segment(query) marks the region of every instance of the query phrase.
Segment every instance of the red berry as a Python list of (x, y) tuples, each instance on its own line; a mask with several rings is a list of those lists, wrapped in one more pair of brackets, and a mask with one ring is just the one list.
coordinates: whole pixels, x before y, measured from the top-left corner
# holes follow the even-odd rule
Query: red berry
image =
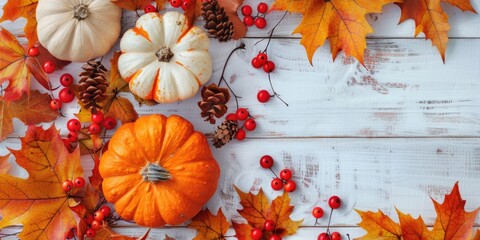
[(275, 69), (275, 65), (273, 61), (267, 61), (267, 63), (263, 65), (263, 69), (266, 73), (270, 73), (274, 71)]
[(296, 183), (294, 181), (290, 180), (288, 181), (287, 182), (284, 187), (284, 190), (287, 192), (294, 192), (296, 189)]
[(184, 10), (188, 9), (191, 5), (191, 1), (189, 0), (183, 0), (182, 4), (181, 6), (183, 10)]
[(336, 196), (331, 196), (329, 199), (328, 203), (330, 207), (330, 208), (334, 209), (338, 209), (341, 205), (341, 201), (340, 197)]
[(86, 236), (90, 237), (88, 238), (93, 238), (96, 234), (96, 232), (93, 228), (89, 228), (86, 232)]
[(226, 116), (226, 120), (231, 121), (237, 121), (237, 117), (236, 114), (231, 113)]
[(257, 7), (257, 11), (260, 13), (266, 13), (268, 10), (268, 5), (264, 2), (260, 2)]
[(117, 123), (116, 119), (110, 116), (106, 117), (102, 123), (103, 127), (108, 130), (114, 129), (116, 127)]
[(170, 3), (172, 7), (177, 8), (181, 6), (182, 5), (182, 1), (180, 0), (169, 0)]
[(111, 210), (110, 207), (109, 207), (105, 205), (103, 206), (98, 210), (100, 211), (105, 215), (103, 216), (107, 217), (111, 214)]
[(265, 230), (270, 232), (275, 230), (275, 222), (271, 220), (266, 220), (264, 224), (264, 230)]
[(253, 240), (258, 240), (262, 239), (263, 235), (263, 233), (261, 229), (257, 228), (253, 228), (250, 235)]
[(62, 105), (61, 101), (58, 99), (52, 99), (50, 102), (50, 108), (53, 110), (57, 111), (61, 109)]
[(257, 95), (257, 98), (259, 102), (264, 103), (268, 102), (269, 101), (271, 97), (270, 93), (266, 90), (260, 90)]
[(312, 214), (315, 218), (319, 219), (317, 218), (322, 218), (324, 214), (324, 212), (322, 208), (320, 207), (316, 207), (312, 210)]
[(321, 233), (320, 235), (319, 233), (317, 240), (330, 240), (330, 236), (326, 233)]
[(245, 16), (250, 16), (252, 14), (252, 10), (251, 6), (248, 5), (244, 5), (241, 9), (242, 14)]
[(236, 134), (236, 139), (239, 141), (241, 141), (245, 139), (246, 137), (246, 131), (243, 129), (239, 129)]
[(74, 179), (74, 183), (75, 187), (80, 188), (84, 187), (85, 185), (85, 179), (82, 177), (78, 177)]
[(62, 185), (62, 189), (66, 192), (68, 192), (73, 189), (74, 185), (72, 181), (68, 180), (67, 180), (63, 182)]
[(95, 230), (97, 230), (101, 228), (103, 224), (99, 221), (95, 220), (93, 220), (91, 224), (91, 228)]
[(250, 118), (246, 120), (244, 124), (245, 129), (249, 131), (254, 131), (256, 127), (256, 123), (254, 119)]
[(334, 232), (332, 233), (331, 234), (331, 240), (341, 240), (342, 238), (341, 234), (338, 232)]
[(56, 66), (55, 62), (51, 61), (46, 61), (43, 65), (43, 69), (45, 73), (49, 74), (54, 72), (56, 68)]
[(28, 52), (28, 56), (33, 57), (35, 57), (39, 55), (39, 51), (38, 47), (33, 47), (29, 49)]
[(90, 225), (94, 220), (94, 218), (92, 214), (88, 214), (88, 215), (84, 217), (85, 221), (87, 224), (88, 225)]
[(282, 237), (277, 235), (271, 235), (269, 239), (270, 240), (282, 240)]
[(65, 87), (67, 87), (71, 85), (72, 85), (74, 80), (72, 75), (67, 73), (63, 74), (60, 78), (60, 84)]
[(249, 113), (247, 109), (243, 108), (239, 108), (236, 112), (236, 116), (238, 120), (242, 120), (242, 121), (247, 119), (249, 117)]
[(255, 21), (253, 17), (251, 16), (245, 16), (243, 19), (244, 24), (247, 26), (252, 26), (254, 25), (254, 21)]
[(263, 66), (258, 58), (257, 59), (256, 57), (252, 59), (251, 63), (254, 68), (258, 68), (257, 69), (262, 67)]
[(290, 169), (284, 169), (282, 170), (281, 170), (280, 174), (280, 178), (286, 181), (290, 180), (292, 176), (292, 173)]
[(263, 66), (266, 62), (267, 64), (268, 58), (267, 54), (263, 53), (259, 53), (256, 57)]
[(93, 123), (97, 123), (98, 124), (102, 123), (103, 119), (104, 121), (104, 116), (103, 112), (99, 111), (96, 111), (98, 112), (92, 114), (91, 119)]
[(266, 27), (267, 23), (268, 22), (264, 19), (266, 18), (261, 17), (257, 17), (254, 22), (255, 26), (260, 29), (264, 29)]
[(67, 123), (67, 129), (70, 131), (74, 131), (76, 132), (81, 130), (81, 122), (77, 119), (70, 119)]
[(68, 233), (66, 237), (66, 239), (72, 239), (74, 237), (74, 233), (75, 234), (73, 229), (71, 229)]
[(100, 211), (96, 211), (93, 216), (95, 220), (101, 222), (103, 221), (105, 217), (104, 213)]
[(282, 189), (284, 184), (282, 180), (278, 178), (274, 178), (271, 183), (271, 185), (272, 189), (277, 191)]
[(260, 162), (261, 167), (267, 169), (272, 167), (274, 163), (274, 162), (273, 158), (269, 155), (265, 155), (261, 157)]
[(156, 12), (156, 8), (154, 6), (150, 4), (150, 5), (145, 6), (144, 11), (146, 13)]
[(99, 125), (96, 123), (92, 123), (89, 127), (89, 129), (90, 133), (95, 134), (96, 134), (100, 133), (101, 129), (100, 125)]
[(75, 142), (78, 140), (78, 133), (75, 131), (70, 131), (67, 136), (67, 138), (70, 143)]
[(73, 101), (75, 97), (75, 95), (73, 91), (69, 88), (63, 88), (59, 93), (59, 98), (61, 102), (65, 103), (69, 103)]

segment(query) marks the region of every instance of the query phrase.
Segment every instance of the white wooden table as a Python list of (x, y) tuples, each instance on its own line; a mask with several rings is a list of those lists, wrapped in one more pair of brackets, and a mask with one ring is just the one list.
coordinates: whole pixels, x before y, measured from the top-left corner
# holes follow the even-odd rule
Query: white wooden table
[[(480, 16), (463, 12), (445, 4), (452, 26), (445, 65), (430, 41), (412, 38), (414, 27), (413, 20), (397, 26), (401, 11), (394, 5), (387, 5), (382, 15), (368, 16), (377, 33), (369, 36), (365, 61), (368, 69), (343, 56), (332, 62), (328, 44), (316, 52), (312, 67), (308, 62), (304, 49), (299, 43), (299, 37), (290, 34), (302, 17), (292, 14), (278, 27), (268, 53), (278, 66), (272, 77), (276, 89), (291, 106), (287, 107), (276, 98), (263, 105), (256, 100), (257, 90), (269, 88), (266, 74), (250, 67), (250, 59), (265, 46), (266, 41), (254, 46), (280, 18), (282, 13), (273, 13), (267, 16), (269, 27), (261, 32), (251, 27), (247, 38), (240, 41), (220, 44), (215, 40), (211, 41), (211, 51), (214, 61), (214, 75), (211, 81), (217, 81), (228, 53), (243, 41), (248, 49), (234, 54), (225, 75), (238, 95), (243, 97), (240, 101), (241, 106), (248, 108), (257, 120), (258, 128), (242, 142), (234, 142), (214, 152), (222, 171), (218, 190), (207, 206), (215, 212), (221, 206), (229, 219), (240, 219), (236, 209), (240, 207), (232, 185), (237, 185), (244, 191), (263, 188), (271, 199), (280, 193), (270, 189), (271, 173), (260, 168), (258, 161), (263, 154), (270, 154), (277, 160), (274, 171), (280, 171), (282, 164), (292, 169), (298, 185), (297, 191), (291, 195), (295, 208), (293, 219), (305, 219), (297, 235), (285, 239), (314, 239), (325, 228), (326, 220), (322, 221), (320, 227), (315, 227), (311, 211), (313, 207), (319, 205), (326, 208), (329, 195), (340, 195), (345, 203), (333, 218), (333, 229), (357, 238), (365, 232), (355, 225), (361, 220), (353, 209), (370, 210), (380, 209), (395, 219), (395, 207), (416, 217), (420, 213), (428, 225), (432, 225), (436, 216), (429, 195), (440, 202), (458, 180), (463, 198), (467, 200), (467, 211), (480, 206), (480, 51)], [(201, 96), (176, 104), (160, 105), (153, 107), (140, 106), (134, 102), (140, 114), (178, 114), (192, 121), (197, 129), (206, 133), (212, 133), (215, 127), (203, 121), (196, 103)], [(196, 231), (179, 226), (153, 230), (150, 239), (163, 239), (165, 234), (178, 239), (193, 239)], [(11, 137), (0, 143), (0, 154), (7, 153), (6, 147), (19, 148), (18, 136), (22, 136), (26, 129), (20, 121), (14, 120), (15, 130)], [(59, 118), (55, 123), (65, 135), (65, 123), (79, 108), (72, 103), (63, 108), (67, 118)], [(4, 22), (0, 26), (18, 35), (22, 32), (24, 20), (13, 23)], [(145, 230), (127, 224), (117, 227), (118, 232), (137, 235)], [(66, 72), (79, 74), (81, 63), (76, 63), (53, 75), (54, 79)], [(133, 24), (134, 15), (124, 16), (125, 28)], [(475, 9), (480, 12), (480, 1), (472, 0)], [(256, 6), (259, 1), (247, 0), (246, 3)], [(480, 227), (480, 218), (476, 219), (476, 226)], [(0, 0), (0, 6), (4, 5), (7, 0)], [(234, 110), (234, 100), (229, 106)]]

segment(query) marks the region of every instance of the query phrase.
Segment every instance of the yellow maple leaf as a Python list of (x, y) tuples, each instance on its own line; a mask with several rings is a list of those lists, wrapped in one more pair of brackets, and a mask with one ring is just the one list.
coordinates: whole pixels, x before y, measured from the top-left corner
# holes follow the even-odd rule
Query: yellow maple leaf
[(358, 210), (355, 211), (361, 216), (362, 220), (358, 225), (367, 231), (367, 234), (357, 239), (362, 240), (375, 240), (380, 238), (385, 240), (389, 239), (394, 240), (400, 239), (402, 235), (402, 232), (399, 224), (395, 223), (392, 219), (380, 211), (376, 212), (370, 212), (372, 211), (365, 212)]
[(373, 33), (373, 29), (367, 21), (365, 15), (369, 13), (376, 13), (381, 12), (383, 6), (389, 3), (398, 2), (401, 0), (378, 0), (374, 1), (368, 0), (332, 0), (328, 1), (308, 0), (304, 1), (292, 0), (276, 0), (271, 9), (288, 11), (303, 14), (302, 21), (293, 33), (298, 33), (302, 35), (301, 44), (305, 47), (309, 61), (311, 64), (315, 52), (319, 47), (323, 46), (326, 40), (329, 39), (333, 60), (337, 57), (338, 53), (343, 50), (347, 56), (352, 56), (359, 60), (363, 65), (364, 62), (364, 52), (366, 48), (366, 38), (367, 34)]
[(230, 224), (227, 220), (221, 209), (220, 209), (215, 217), (211, 212), (207, 209), (202, 211), (194, 217), (188, 227), (196, 229), (198, 233), (194, 240), (215, 239), (224, 239), (225, 235), (229, 228)]

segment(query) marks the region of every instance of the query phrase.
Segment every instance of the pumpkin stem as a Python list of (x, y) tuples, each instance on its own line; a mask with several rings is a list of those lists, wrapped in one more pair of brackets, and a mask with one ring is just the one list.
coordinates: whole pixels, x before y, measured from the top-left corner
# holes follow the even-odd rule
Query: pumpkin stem
[(156, 163), (149, 163), (141, 170), (141, 174), (142, 176), (144, 181), (145, 181), (153, 183), (157, 183), (161, 181), (167, 181), (171, 179), (172, 175), (164, 168), (158, 164)]
[(81, 4), (74, 7), (74, 18), (79, 19), (77, 20), (82, 20), (87, 18), (88, 17), (90, 13), (87, 5), (83, 4)]
[(164, 62), (169, 62), (174, 55), (168, 47), (162, 47), (157, 53), (156, 51), (156, 55), (159, 61)]

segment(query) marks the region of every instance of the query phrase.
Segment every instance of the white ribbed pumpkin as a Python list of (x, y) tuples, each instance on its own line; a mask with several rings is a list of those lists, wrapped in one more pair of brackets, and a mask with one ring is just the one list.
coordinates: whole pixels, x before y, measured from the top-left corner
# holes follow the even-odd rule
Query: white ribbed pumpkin
[(160, 103), (169, 103), (186, 99), (195, 95), (200, 87), (209, 80), (212, 74), (212, 66), (211, 57), (208, 51), (209, 41), (207, 33), (200, 28), (188, 26), (185, 15), (177, 12), (168, 12), (163, 15), (156, 13), (148, 13), (139, 18), (134, 28), (127, 31), (121, 39), (120, 47), (122, 52), (118, 62), (119, 71), (121, 75), (129, 84), (131, 92), (142, 98), (156, 101)]
[(41, 44), (46, 48), (57, 58), (70, 61), (83, 62), (102, 56), (108, 52), (118, 39), (121, 28), (121, 9), (108, 0), (39, 0), (36, 12), (38, 37)]

